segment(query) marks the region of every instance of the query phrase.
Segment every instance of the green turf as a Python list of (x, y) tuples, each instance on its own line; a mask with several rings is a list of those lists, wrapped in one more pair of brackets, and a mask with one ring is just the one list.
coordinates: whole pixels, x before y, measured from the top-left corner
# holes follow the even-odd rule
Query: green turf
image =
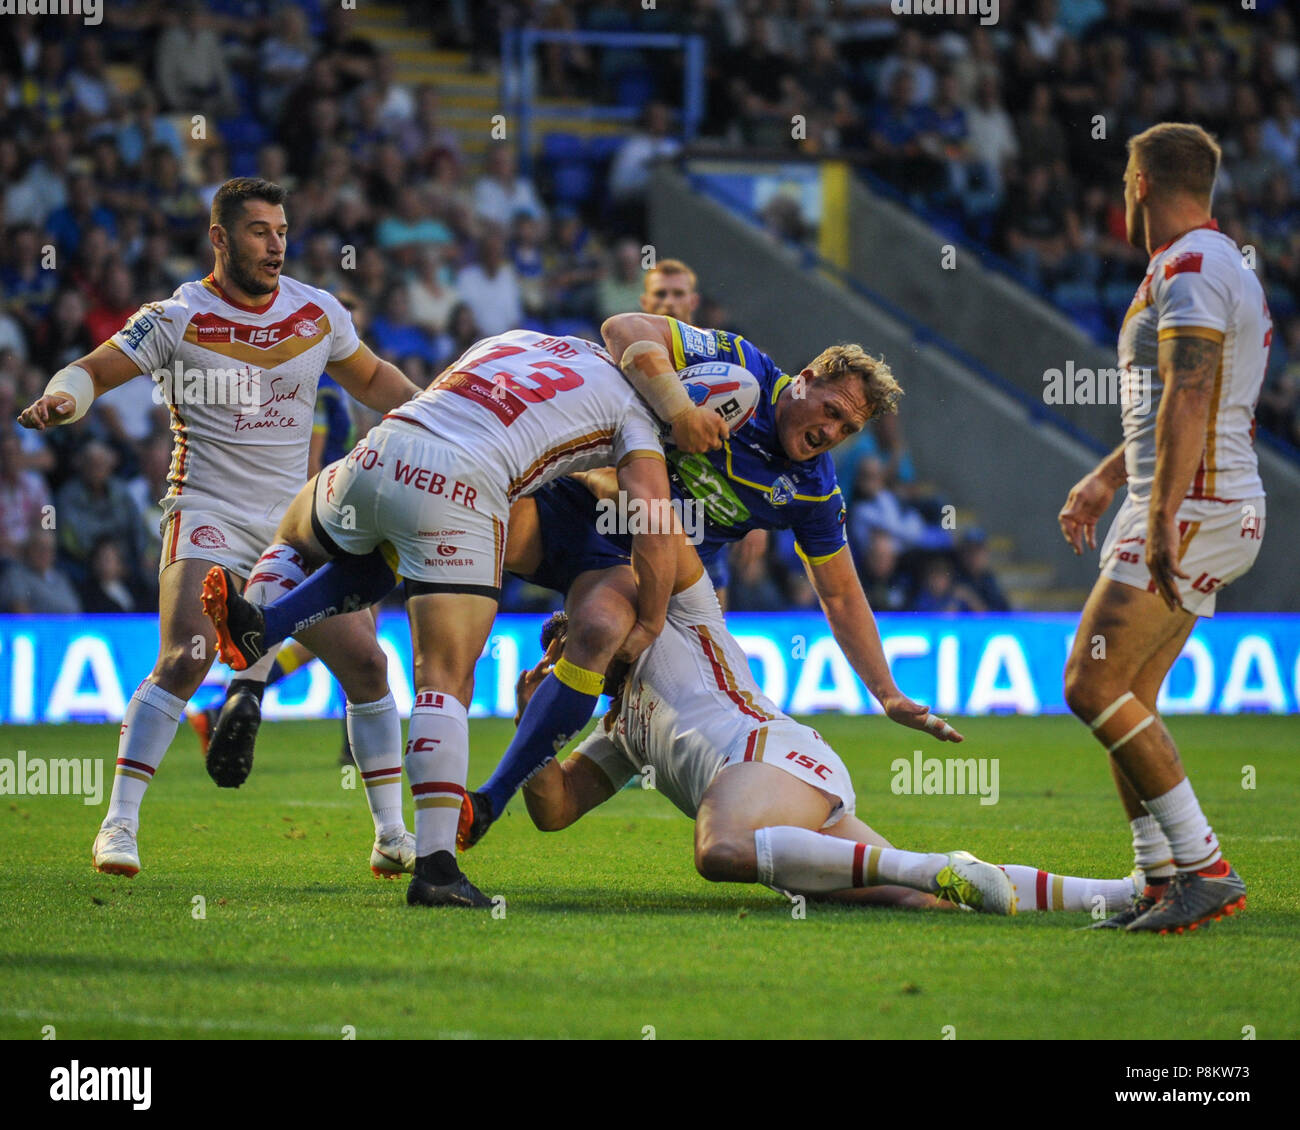
[[(1034, 914), (1011, 918), (811, 906), (799, 921), (785, 900), (761, 888), (710, 885), (693, 873), (690, 822), (654, 793), (627, 789), (565, 833), (535, 833), (519, 800), (464, 866), (485, 892), (506, 898), (506, 915), (406, 909), (403, 882), (377, 882), (366, 869), (371, 827), (361, 794), (341, 789), (337, 723), (266, 724), (251, 779), (239, 792), (215, 790), (202, 770), (191, 734), (182, 731), (143, 807), (142, 874), (130, 881), (93, 874), (88, 852), (101, 812), (69, 797), (0, 797), (0, 1037), (37, 1038), (46, 1024), (66, 1038), (223, 1037), (355, 1037), (644, 1037), (831, 1037), (938, 1038), (950, 1024), (958, 1038), (1239, 1038), (1249, 1024), (1260, 1038), (1300, 1037), (1300, 901), (1293, 869), (1300, 826), (1300, 721), (1284, 718), (1174, 719), (1173, 726), (1206, 809), (1251, 890), (1248, 914), (1185, 938), (1080, 933), (1088, 915)], [(1069, 718), (965, 720), (966, 755), (1000, 758), (1000, 802), (981, 807), (973, 797), (893, 796), (888, 762), (925, 743), (927, 755), (951, 752), (880, 720), (819, 717), (815, 723), (852, 769), (861, 816), (900, 846), (941, 850), (965, 847), (990, 860), (1031, 863), (1066, 873), (1120, 875), (1129, 869), (1127, 834), (1099, 750)], [(0, 756), (112, 756), (116, 727), (0, 729)], [(482, 779), (508, 735), (506, 723), (475, 722), (471, 780)], [(1241, 788), (1244, 765), (1255, 766), (1256, 789)], [(195, 896), (206, 899), (206, 919), (193, 917)]]

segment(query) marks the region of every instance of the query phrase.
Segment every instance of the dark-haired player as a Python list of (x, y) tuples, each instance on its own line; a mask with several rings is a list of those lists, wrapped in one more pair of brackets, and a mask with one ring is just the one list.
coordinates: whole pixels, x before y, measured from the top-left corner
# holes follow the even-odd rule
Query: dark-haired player
[[(85, 415), (95, 397), (144, 373), (154, 379), (171, 415), (174, 447), (163, 511), (160, 571), (160, 647), (155, 667), (133, 694), (122, 723), (111, 802), (93, 846), (94, 867), (103, 872), (133, 877), (140, 869), (137, 841), (140, 803), (174, 736), (184, 706), (215, 659), (214, 636), (198, 602), (204, 576), (213, 565), (225, 566), (263, 600), (303, 579), (302, 563), (286, 554), (258, 559), (305, 478), (318, 378), (326, 366), (348, 393), (375, 410), (386, 412), (419, 391), (395, 366), (381, 360), (357, 338), (348, 312), (328, 293), (281, 275), (286, 245), (285, 189), (267, 180), (239, 178), (226, 182), (213, 197), (209, 235), (216, 261), (212, 275), (181, 285), (169, 299), (145, 304), (116, 335), (52, 377), (43, 395), (19, 415), (23, 425), (38, 429), (75, 422)], [(401, 820), (401, 726), (386, 680), (386, 662), (368, 613), (339, 618), (302, 635), (340, 679), (347, 695), (352, 739), (377, 829), (370, 865), (377, 874), (398, 874), (414, 865), (413, 844)], [(246, 672), (235, 691), (251, 702), (250, 720), (260, 716), (256, 709), (270, 657), (261, 668)]]

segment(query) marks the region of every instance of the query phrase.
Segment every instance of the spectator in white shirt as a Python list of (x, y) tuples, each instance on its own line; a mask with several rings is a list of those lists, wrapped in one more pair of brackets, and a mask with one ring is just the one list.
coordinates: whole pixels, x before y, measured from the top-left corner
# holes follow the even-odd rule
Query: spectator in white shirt
[(473, 193), (473, 208), (476, 216), (503, 229), (508, 227), (516, 214), (522, 211), (541, 218), (545, 218), (546, 213), (529, 178), (518, 175), (515, 153), (508, 143), (494, 141), (487, 152), (485, 175), (476, 182)]
[(1018, 155), (1019, 145), (1012, 119), (1001, 104), (996, 79), (986, 74), (977, 81), (975, 102), (965, 107), (968, 133), (968, 144), (972, 153), (972, 163), (978, 166), (991, 194), (1000, 201), (1005, 169)]
[(431, 335), (440, 335), (447, 327), (451, 312), (462, 298), (454, 285), (444, 280), (443, 250), (436, 244), (425, 244), (419, 249), (416, 270), (407, 282), (410, 320)]
[(671, 157), (681, 149), (680, 142), (669, 134), (671, 123), (668, 108), (660, 103), (650, 103), (645, 107), (641, 130), (629, 136), (617, 152), (610, 169), (608, 184), (611, 195), (618, 202), (643, 199), (647, 190), (653, 162), (657, 159)]
[(460, 269), (456, 284), (462, 298), (471, 310), (483, 336), (492, 336), (518, 327), (523, 318), (522, 304), (518, 282), (513, 268), (507, 260), (505, 238), (500, 228), (488, 227), (480, 239), (478, 261)]

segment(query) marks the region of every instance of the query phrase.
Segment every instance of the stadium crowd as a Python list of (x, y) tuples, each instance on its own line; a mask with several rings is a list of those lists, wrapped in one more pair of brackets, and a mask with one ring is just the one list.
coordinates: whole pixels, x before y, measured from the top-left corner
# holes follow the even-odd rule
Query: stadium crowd
[[(436, 75), (415, 88), (397, 80), (392, 56), (354, 32), (341, 5), (222, 0), (190, 5), (141, 0), (106, 7), (102, 26), (70, 19), (8, 20), (0, 30), (0, 189), (5, 240), (0, 256), (0, 410), (12, 418), (54, 371), (110, 335), (141, 304), (210, 269), (205, 213), (216, 187), (229, 176), (258, 173), (291, 188), (289, 275), (349, 296), (369, 343), (422, 384), (475, 338), (521, 324), (591, 336), (604, 315), (636, 307), (641, 292), (645, 194), (650, 161), (677, 152), (678, 63), (651, 66), (639, 52), (555, 47), (542, 53), (542, 92), (619, 101), (642, 108), (639, 127), (605, 152), (596, 176), (575, 183), (561, 148), (546, 148), (528, 176), (509, 142), (469, 155), (442, 111)], [(1102, 338), (1113, 338), (1144, 258), (1125, 243), (1118, 188), (1124, 137), (1163, 117), (1189, 117), (1219, 132), (1226, 154), (1216, 213), (1233, 238), (1255, 247), (1278, 329), (1260, 422), (1300, 443), (1300, 237), (1295, 220), (1300, 177), (1300, 53), (1286, 6), (1262, 0), (1254, 10), (1132, 0), (1004, 1), (991, 28), (970, 17), (896, 17), (881, 0), (697, 0), (681, 5), (456, 0), (422, 14), (437, 45), (468, 48), (482, 69), (497, 64), (497, 34), (507, 26), (697, 31), (709, 40), (706, 144), (736, 149), (845, 154), (934, 219), (989, 247)], [(0, 447), (0, 611), (149, 609), (154, 598), (158, 505), (168, 466), (167, 414), (142, 380), (106, 396), (79, 425), (42, 434), (8, 428)], [(838, 457), (858, 567), (878, 608), (1005, 608), (981, 533), (946, 529), (941, 494), (917, 481), (897, 422), (887, 422)], [(732, 607), (800, 607), (813, 599), (787, 539), (739, 546), (733, 560)], [(703, 262), (698, 323), (729, 324)], [(507, 607), (532, 606), (549, 598), (514, 589)], [(771, 216), (773, 231), (797, 231), (797, 218)], [(205, 137), (191, 136), (194, 113), (210, 123)], [(793, 115), (804, 115), (806, 138), (791, 137)]]

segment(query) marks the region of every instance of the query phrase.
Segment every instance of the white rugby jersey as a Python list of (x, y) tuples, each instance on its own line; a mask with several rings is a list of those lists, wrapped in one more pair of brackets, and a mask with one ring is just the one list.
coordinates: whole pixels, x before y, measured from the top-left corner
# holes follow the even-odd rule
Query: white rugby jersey
[(330, 294), (282, 275), (270, 302), (254, 309), (226, 297), (210, 274), (205, 280), (183, 283), (168, 300), (147, 303), (109, 340), (152, 377), (170, 413), (174, 444), (167, 497), (179, 508), (190, 495), (216, 496), (239, 505), (243, 499), (257, 504), (258, 513), (275, 500), (292, 498), (305, 482), (318, 379), (328, 364), (349, 359), (361, 347), (348, 311)]
[(635, 450), (663, 454), (656, 421), (602, 347), (584, 339), (517, 330), (485, 339), (472, 346), (423, 392), (385, 417), (413, 422), (468, 452), (482, 468), (497, 473), (510, 501), (533, 492), (556, 477), (580, 470), (619, 464)]
[(789, 719), (755, 684), (745, 653), (727, 630), (711, 583), (706, 573), (697, 583), (671, 599), (664, 630), (628, 671), (622, 706), (607, 736), (638, 770), (649, 764), (655, 769), (655, 788), (689, 816), (695, 816), (694, 798), (700, 798), (726, 758), (742, 745), (766, 740), (765, 723)]
[[(1118, 342), (1118, 359), (1123, 381), (1123, 422), (1129, 495), (1139, 502), (1149, 501), (1156, 464), (1155, 434), (1162, 387), (1158, 369), (1158, 343), (1176, 332), (1223, 343), (1222, 363), (1215, 379), (1203, 454), (1186, 499), (1212, 502), (1235, 501), (1264, 495), (1254, 446), (1254, 411), (1264, 376), (1272, 329), (1264, 293), (1255, 272), (1244, 266), (1240, 249), (1211, 221), (1157, 250), (1124, 319)], [(1141, 369), (1150, 373), (1149, 406), (1141, 396), (1142, 382), (1131, 375)]]

